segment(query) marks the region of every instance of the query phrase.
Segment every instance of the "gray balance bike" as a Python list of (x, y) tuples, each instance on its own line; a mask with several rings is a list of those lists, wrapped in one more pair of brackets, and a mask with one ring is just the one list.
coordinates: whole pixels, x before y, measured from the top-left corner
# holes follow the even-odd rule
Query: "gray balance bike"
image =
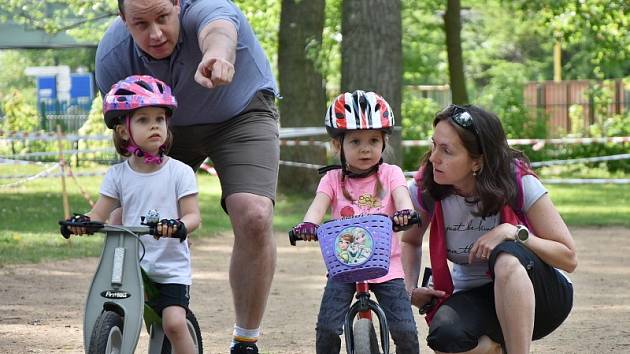
[[(139, 250), (144, 248), (138, 235), (147, 234), (155, 235), (159, 216), (154, 212), (150, 212), (148, 217), (142, 217), (142, 226), (129, 227), (110, 225), (97, 222), (76, 222), (60, 221), (62, 235), (67, 239), (71, 235), (68, 226), (84, 227), (90, 233), (99, 232), (105, 234), (105, 240), (99, 263), (91, 284), (85, 307), (83, 330), (85, 352), (89, 354), (133, 354), (139, 338), (143, 319), (150, 338), (148, 353), (153, 354), (173, 354), (171, 344), (162, 329), (160, 315), (144, 302), (158, 295), (158, 290), (139, 265), (140, 261)], [(187, 324), (198, 354), (203, 353), (201, 332), (198, 322), (192, 311), (187, 308)]]

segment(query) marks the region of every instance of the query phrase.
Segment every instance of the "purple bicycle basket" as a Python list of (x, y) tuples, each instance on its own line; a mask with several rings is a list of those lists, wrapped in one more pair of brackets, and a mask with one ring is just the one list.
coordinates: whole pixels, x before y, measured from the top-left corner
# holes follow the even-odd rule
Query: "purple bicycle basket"
[(320, 248), (331, 280), (342, 282), (354, 282), (374, 279), (386, 275), (389, 269), (391, 248), (392, 222), (390, 218), (384, 215), (377, 214), (373, 215), (364, 215), (330, 221), (321, 225), (317, 232)]

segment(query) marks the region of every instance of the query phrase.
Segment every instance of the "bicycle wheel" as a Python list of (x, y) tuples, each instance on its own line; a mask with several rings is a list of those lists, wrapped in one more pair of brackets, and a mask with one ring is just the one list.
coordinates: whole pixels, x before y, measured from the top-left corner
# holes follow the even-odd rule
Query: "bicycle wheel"
[(375, 329), (371, 320), (367, 319), (359, 319), (355, 321), (353, 329), (354, 354), (380, 354), (379, 344), (377, 338)]
[[(195, 316), (192, 311), (188, 310), (187, 313), (187, 323), (189, 331), (193, 339), (196, 351), (195, 352), (199, 354), (203, 354), (203, 349), (202, 338), (200, 328), (197, 320)], [(161, 353), (164, 354), (173, 354), (170, 342), (165, 335), (164, 338)]]
[(123, 324), (123, 318), (115, 312), (111, 311), (105, 311), (99, 315), (95, 323), (90, 338), (88, 354), (122, 354)]

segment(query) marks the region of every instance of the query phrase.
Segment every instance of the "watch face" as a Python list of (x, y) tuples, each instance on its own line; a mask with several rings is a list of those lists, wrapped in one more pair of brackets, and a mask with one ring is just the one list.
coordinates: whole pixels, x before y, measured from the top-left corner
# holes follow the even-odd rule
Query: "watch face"
[(529, 235), (529, 231), (526, 228), (522, 227), (518, 229), (517, 236), (518, 240), (523, 241), (521, 242), (527, 241)]

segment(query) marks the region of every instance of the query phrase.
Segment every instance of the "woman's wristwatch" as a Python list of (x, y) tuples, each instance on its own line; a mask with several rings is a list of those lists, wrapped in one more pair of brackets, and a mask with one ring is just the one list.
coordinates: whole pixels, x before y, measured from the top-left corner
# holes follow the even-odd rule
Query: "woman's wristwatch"
[(514, 241), (520, 243), (524, 244), (528, 241), (530, 233), (527, 227), (523, 225), (516, 225), (516, 231), (514, 235)]

